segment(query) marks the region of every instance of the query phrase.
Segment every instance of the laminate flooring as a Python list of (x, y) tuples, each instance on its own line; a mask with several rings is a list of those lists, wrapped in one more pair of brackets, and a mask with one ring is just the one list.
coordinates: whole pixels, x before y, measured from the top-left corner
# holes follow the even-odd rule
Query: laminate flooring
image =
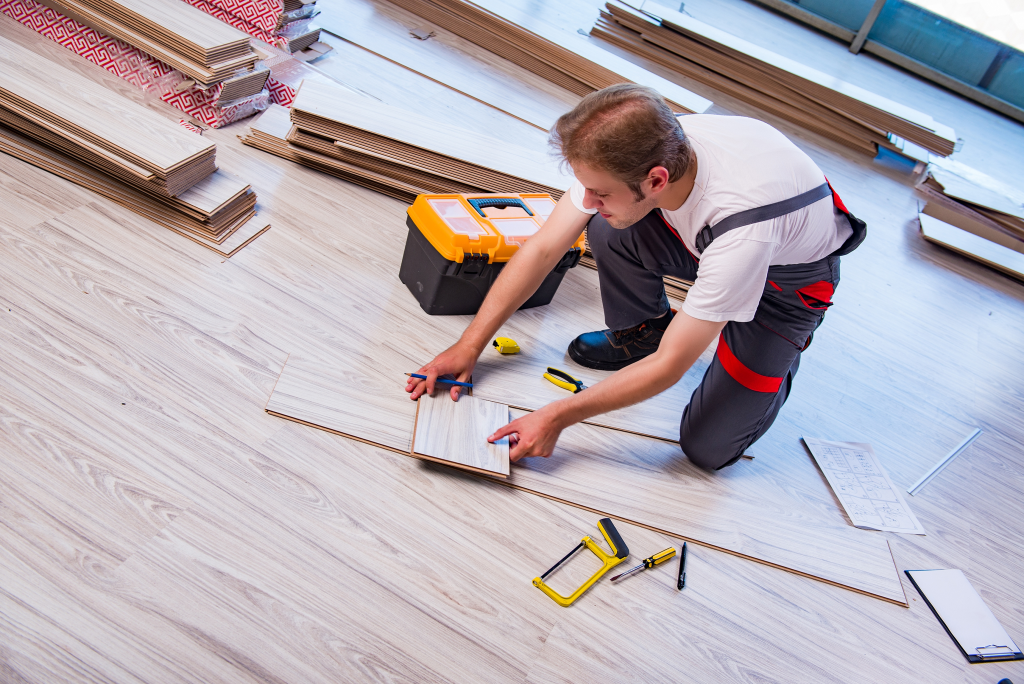
[[(264, 409), (290, 353), (320, 364), (393, 347), (403, 356), (395, 374), (410, 370), (455, 340), (469, 319), (426, 317), (395, 274), (405, 238), (404, 204), (239, 144), (231, 127), (209, 132), (222, 168), (251, 181), (273, 230), (228, 261), (75, 186), (7, 156), (0, 156), (0, 239), (6, 263), (0, 273), (0, 436), (5, 454), (0, 501), (0, 627), (5, 678), (15, 681), (532, 681), (556, 681), (987, 682), (1024, 676), (1022, 663), (968, 664), (908, 583), (908, 609), (705, 547), (690, 546), (687, 589), (674, 591), (671, 562), (614, 587), (603, 581), (571, 609), (558, 608), (529, 581), (595, 529), (598, 514), (267, 415)], [(845, 260), (836, 302), (804, 358), (793, 394), (772, 430), (753, 449), (756, 459), (709, 478), (770, 478), (818, 519), (837, 519), (837, 503), (797, 440), (809, 428), (834, 439), (871, 442), (896, 485), (909, 485), (977, 425), (984, 435), (909, 502), (929, 534), (921, 539), (887, 535), (898, 568), (959, 567), (1013, 636), (1024, 634), (1021, 569), (1022, 533), (1013, 509), (1021, 491), (1024, 285), (920, 239), (913, 192), (906, 182), (782, 123), (836, 183), (846, 202), (871, 226), (868, 241)], [(318, 59), (319, 68), (383, 100), (526, 141), (543, 132), (399, 67), (354, 48)], [(992, 114), (881, 65), (879, 82), (899, 84), (886, 96), (938, 103), (968, 142), (963, 154), (994, 161), (1001, 175), (1019, 171), (1021, 137)], [(512, 322), (547, 319), (551, 349), (561, 349), (580, 331), (558, 323), (576, 309), (600, 326), (595, 278), (574, 268), (550, 306), (515, 314)], [(777, 26), (760, 8), (723, 0), (736, 31), (748, 26), (765, 41), (797, 37), (793, 49), (820, 49), (821, 36)], [(667, 547), (675, 539), (623, 522), (616, 524), (637, 558)]]
[[(506, 405), (466, 396), (453, 403), (445, 392), (420, 398), (414, 424), (408, 394), (376, 369), (403, 362), (395, 357), (390, 363), (356, 356), (342, 363), (287, 362), (266, 409), (273, 414), (371, 444), (382, 445), (403, 453), (412, 452), (465, 465), (472, 471), (508, 475), (513, 486), (711, 547), (900, 604), (907, 603), (887, 542), (881, 535), (851, 528), (840, 510), (825, 516), (788, 493), (773, 464), (759, 464), (755, 475), (749, 462), (724, 476), (710, 476), (687, 462), (676, 444), (584, 424), (565, 431), (550, 459), (530, 459), (509, 469), (507, 441), (498, 454), (482, 440), (509, 419)], [(493, 410), (481, 414), (478, 404)], [(815, 475), (810, 465), (803, 477)], [(513, 419), (524, 414), (513, 410)]]
[[(566, 350), (571, 337), (561, 346), (554, 335), (544, 335), (541, 331), (552, 327), (549, 320), (534, 318), (511, 321), (502, 329), (501, 334), (519, 341), (523, 350), (519, 354), (507, 355), (485, 352), (474, 371), (474, 396), (493, 401), (502, 401), (518, 409), (537, 410), (547, 404), (568, 397), (567, 391), (544, 379), (543, 374), (548, 366), (561, 369), (580, 379), (589, 387), (612, 374), (583, 367), (571, 360)], [(658, 395), (634, 405), (588, 418), (587, 423), (678, 443), (681, 415), (713, 357), (716, 346), (712, 346), (698, 360), (679, 383)], [(599, 330), (605, 327), (595, 316), (569, 312), (567, 320), (559, 322), (567, 335), (570, 330)]]
[(443, 389), (434, 395), (425, 395), (418, 399), (412, 451), (412, 455), (425, 458), (482, 474), (508, 477), (510, 468), (509, 453), (509, 441), (507, 437), (490, 444), (486, 438), (510, 421), (508, 405), (464, 396), (456, 403)]
[[(323, 7), (317, 21), (329, 34), (324, 40), (330, 44), (340, 38), (519, 119), (545, 131), (551, 127), (558, 116), (570, 110), (581, 98), (577, 95), (554, 84), (422, 18), (383, 0), (339, 0)], [(414, 28), (434, 34), (424, 41), (414, 37), (409, 31)]]

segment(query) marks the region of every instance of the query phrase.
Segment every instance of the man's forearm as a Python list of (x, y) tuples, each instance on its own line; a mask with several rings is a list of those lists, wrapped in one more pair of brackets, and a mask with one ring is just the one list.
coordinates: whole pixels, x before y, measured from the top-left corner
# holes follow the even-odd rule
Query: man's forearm
[(604, 380), (582, 392), (549, 405), (544, 409), (551, 411), (556, 422), (563, 428), (594, 416), (638, 403), (664, 391), (675, 384), (709, 346), (725, 326), (725, 322), (710, 322), (692, 318), (683, 312), (676, 315), (663, 337), (656, 353), (618, 371)]
[(592, 417), (638, 403), (658, 394), (673, 386), (692, 365), (692, 361), (684, 367), (677, 366), (655, 354), (615, 373), (606, 379), (582, 392), (549, 405), (560, 427), (564, 428)]
[(480, 351), (484, 349), (500, 327), (537, 289), (558, 260), (545, 253), (542, 248), (528, 241), (507, 264), (494, 283), (474, 319), (461, 337), (461, 341)]

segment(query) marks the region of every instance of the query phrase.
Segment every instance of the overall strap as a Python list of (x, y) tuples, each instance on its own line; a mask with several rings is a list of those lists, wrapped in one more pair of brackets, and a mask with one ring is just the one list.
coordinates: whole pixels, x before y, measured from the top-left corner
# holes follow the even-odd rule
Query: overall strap
[(732, 230), (752, 224), (774, 219), (801, 209), (833, 194), (829, 184), (825, 182), (820, 186), (796, 196), (782, 201), (740, 212), (725, 218), (713, 226), (705, 226), (697, 235), (695, 241), (698, 252), (703, 253), (713, 240)]

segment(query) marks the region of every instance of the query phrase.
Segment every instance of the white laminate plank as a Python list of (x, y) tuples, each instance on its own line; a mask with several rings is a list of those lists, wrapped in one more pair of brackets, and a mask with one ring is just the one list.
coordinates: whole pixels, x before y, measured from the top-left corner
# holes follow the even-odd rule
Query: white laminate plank
[(459, 401), (453, 401), (442, 385), (441, 390), (432, 395), (423, 395), (418, 402), (412, 453), (472, 471), (508, 477), (510, 464), (509, 457), (509, 441), (507, 437), (490, 444), (486, 438), (509, 421), (508, 405), (465, 396), (460, 397)]
[[(742, 461), (727, 472), (709, 474), (687, 461), (677, 445), (595, 426), (577, 425), (563, 431), (551, 458), (520, 461), (512, 471), (512, 483), (518, 487), (613, 516), (666, 533), (902, 605), (907, 605), (899, 576), (884, 535), (850, 527), (841, 514), (819, 518), (788, 491), (789, 483), (772, 473), (772, 464)], [(818, 477), (814, 467), (807, 458), (801, 475), (807, 480)], [(513, 409), (512, 418), (525, 415)]]
[(386, 367), (376, 367), (376, 360), (353, 353), (346, 358), (336, 358), (329, 363), (289, 357), (266, 408), (269, 413), (319, 427), (364, 441), (407, 452), (411, 449), (416, 406), (403, 390), (400, 371), (389, 374)]
[[(542, 378), (548, 366), (568, 372), (590, 387), (613, 374), (609, 371), (600, 371), (583, 367), (571, 360), (566, 353), (534, 342), (519, 354), (504, 356), (485, 351), (473, 372), (474, 397), (494, 401), (502, 401), (513, 407), (528, 410), (537, 410), (550, 403), (570, 396), (568, 391)], [(704, 355), (679, 383), (664, 392), (634, 405), (588, 418), (587, 423), (670, 441), (678, 443), (681, 416), (702, 373), (709, 362), (713, 349)], [(519, 339), (518, 335), (510, 332), (512, 339)]]
[(1024, 254), (978, 236), (924, 214), (919, 214), (921, 232), (924, 238), (1020, 280), (1024, 280)]
[(440, 121), (426, 120), (407, 111), (372, 100), (328, 83), (307, 80), (303, 84), (292, 106), (292, 112), (301, 111), (412, 146), (464, 161), (511, 176), (528, 180), (555, 188), (569, 187), (572, 178), (562, 171), (556, 161), (544, 151), (523, 148), (511, 143), (456, 127)]

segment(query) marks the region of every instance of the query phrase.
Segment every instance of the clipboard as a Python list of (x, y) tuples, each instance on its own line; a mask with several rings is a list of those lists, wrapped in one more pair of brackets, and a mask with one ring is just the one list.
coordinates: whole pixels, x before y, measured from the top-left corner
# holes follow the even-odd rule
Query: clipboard
[(972, 663), (992, 662), (1024, 659), (1024, 655), (974, 588), (960, 570), (955, 569), (939, 570), (905, 570), (907, 576), (968, 661)]

